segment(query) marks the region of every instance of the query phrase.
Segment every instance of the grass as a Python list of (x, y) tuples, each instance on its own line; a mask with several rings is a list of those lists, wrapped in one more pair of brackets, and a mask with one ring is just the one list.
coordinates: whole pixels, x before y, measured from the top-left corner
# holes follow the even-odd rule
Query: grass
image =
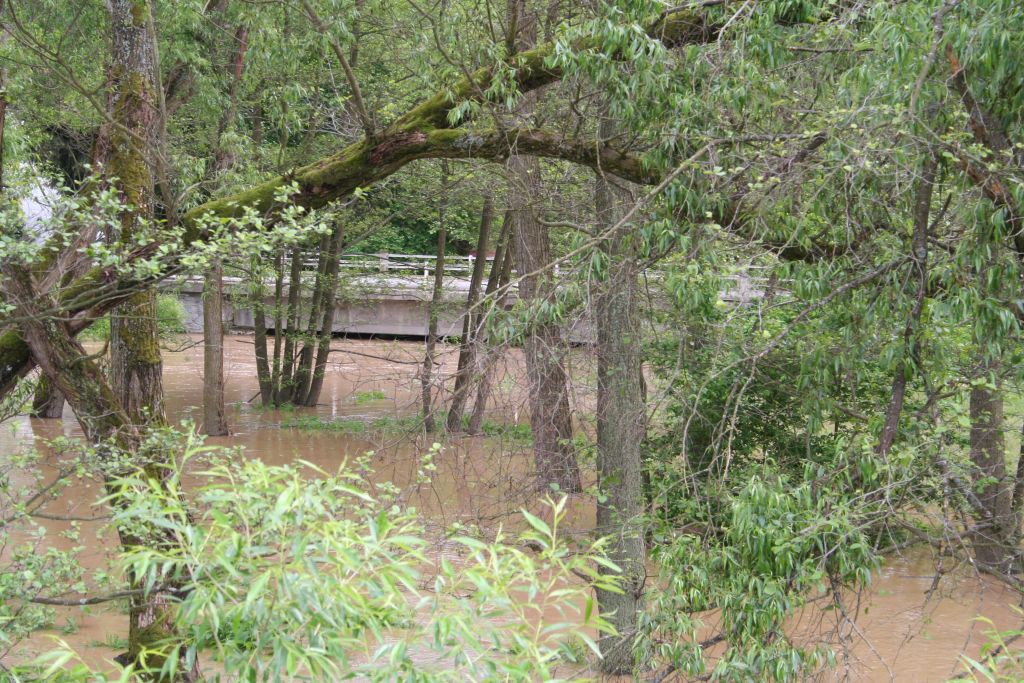
[[(371, 419), (366, 419), (349, 417), (336, 419), (327, 419), (317, 416), (297, 416), (280, 422), (281, 428), (315, 431), (326, 431), (353, 435), (370, 433), (399, 434), (412, 432), (422, 428), (422, 418), (418, 414), (404, 416), (383, 416)], [(506, 439), (526, 444), (532, 442), (532, 434), (530, 426), (526, 424), (511, 424), (485, 419), (480, 429), (485, 437)], [(443, 423), (447, 413), (443, 411), (436, 416), (437, 421)], [(468, 426), (468, 416), (464, 416), (463, 427)]]
[(116, 634), (109, 633), (103, 641), (95, 640), (88, 643), (88, 647), (102, 647), (117, 650), (123, 650), (128, 648), (129, 644), (127, 638)]
[(369, 391), (357, 392), (352, 397), (353, 402), (357, 405), (362, 405), (377, 401), (386, 400), (387, 396), (383, 391), (377, 390), (371, 390)]

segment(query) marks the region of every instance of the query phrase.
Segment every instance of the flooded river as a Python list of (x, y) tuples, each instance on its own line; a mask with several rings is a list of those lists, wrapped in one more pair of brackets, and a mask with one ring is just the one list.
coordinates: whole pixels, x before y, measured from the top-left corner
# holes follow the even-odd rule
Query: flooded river
[[(290, 411), (262, 411), (250, 403), (257, 391), (251, 339), (233, 336), (227, 340), (225, 370), (232, 436), (209, 440), (216, 445), (244, 446), (246, 455), (275, 465), (303, 459), (332, 470), (345, 460), (375, 450), (376, 477), (405, 487), (415, 480), (419, 456), (430, 444), (421, 436), (406, 437), (395, 430), (357, 432), (299, 429), (287, 426), (299, 418), (370, 421), (414, 415), (419, 388), (417, 374), (423, 344), (403, 341), (336, 340), (319, 407)], [(944, 681), (960, 672), (959, 655), (977, 656), (988, 626), (974, 620), (983, 615), (1005, 630), (1021, 623), (1013, 608), (1021, 598), (1001, 584), (945, 560), (943, 578), (936, 584), (936, 564), (928, 552), (918, 550), (888, 557), (880, 573), (860, 597), (860, 613), (844, 647), (837, 648), (841, 668), (821, 674), (823, 680), (890, 681)], [(521, 482), (532, 467), (530, 451), (510, 435), (458, 439), (445, 445), (433, 483), (411, 490), (412, 501), (433, 525), (442, 528), (457, 520), (493, 529), (532, 498)], [(19, 660), (50, 646), (49, 636), (60, 636), (84, 655), (85, 661), (97, 667), (119, 652), (127, 626), (126, 617), (115, 609), (58, 608), (57, 628), (36, 634), (17, 654)], [(185, 343), (183, 349), (165, 353), (165, 381), (169, 419), (201, 418), (202, 377), (202, 347)], [(0, 427), (0, 458), (43, 440), (81, 434), (69, 409), (61, 422), (18, 418)], [(521, 358), (511, 353), (500, 368), (504, 374), (492, 407), (495, 420), (526, 423), (528, 417), (517, 379), (522, 376)], [(104, 510), (89, 505), (97, 496), (98, 484), (81, 480), (44, 510), (54, 516), (102, 517)], [(97, 538), (103, 520), (80, 522), (85, 566), (103, 568), (115, 540), (111, 534)], [(835, 615), (807, 608), (791, 629), (811, 638), (834, 629)], [(581, 496), (572, 514), (572, 525), (583, 533), (593, 522), (592, 503)], [(71, 548), (73, 542), (62, 537), (70, 522), (47, 520), (48, 543)], [(441, 373), (454, 371), (455, 352), (443, 355)], [(30, 472), (14, 484), (30, 485)]]

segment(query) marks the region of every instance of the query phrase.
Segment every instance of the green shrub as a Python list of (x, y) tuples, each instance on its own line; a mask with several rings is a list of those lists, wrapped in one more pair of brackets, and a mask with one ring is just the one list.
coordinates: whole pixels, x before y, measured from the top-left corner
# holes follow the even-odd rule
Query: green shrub
[[(168, 294), (158, 294), (156, 302), (156, 312), (159, 334), (161, 339), (166, 339), (186, 332), (185, 322), (186, 316), (185, 309), (176, 296)], [(110, 318), (109, 314), (98, 319), (78, 336), (83, 339), (94, 341), (107, 341), (110, 337)]]

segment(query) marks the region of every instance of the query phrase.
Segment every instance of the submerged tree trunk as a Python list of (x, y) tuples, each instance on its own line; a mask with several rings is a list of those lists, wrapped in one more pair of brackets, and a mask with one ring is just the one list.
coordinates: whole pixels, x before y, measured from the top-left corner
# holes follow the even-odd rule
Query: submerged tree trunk
[[(275, 328), (275, 349), (274, 370), (272, 374), (269, 362), (267, 340), (267, 324), (264, 300), (265, 292), (263, 278), (263, 271), (258, 261), (253, 260), (252, 265), (253, 278), (250, 289), (250, 297), (253, 308), (254, 330), (254, 344), (257, 375), (262, 406), (267, 407), (275, 404), (278, 370), (278, 353), (280, 335), (279, 316), (276, 317)], [(280, 258), (278, 258), (276, 271), (278, 283), (280, 282)]]
[(65, 400), (61, 392), (46, 376), (41, 374), (36, 386), (30, 416), (37, 418), (47, 418), (54, 419), (62, 417)]
[(474, 368), (477, 347), (476, 338), (478, 331), (473, 321), (478, 319), (476, 308), (479, 299), (480, 289), (487, 260), (486, 256), (489, 242), (491, 226), (493, 222), (493, 196), (489, 193), (485, 195), (477, 244), (476, 257), (470, 281), (466, 310), (463, 319), (463, 328), (452, 399), (450, 404), (446, 427), (449, 432), (461, 431), (462, 419), (469, 393)]
[[(158, 149), (163, 122), (160, 117), (157, 51), (152, 9), (149, 0), (110, 0), (108, 4), (112, 30), (112, 121), (108, 171), (121, 198), (129, 208), (122, 211), (117, 239), (129, 249), (145, 230), (151, 230), (155, 204), (154, 179), (161, 161)], [(132, 425), (159, 426), (165, 423), (163, 398), (162, 369), (156, 313), (156, 292), (150, 289), (134, 295), (111, 315), (111, 389), (120, 409)], [(129, 615), (129, 646), (122, 660), (152, 668), (164, 663), (149, 652), (159, 652), (180, 638), (174, 623), (174, 608), (170, 597), (162, 592), (132, 597)], [(164, 474), (162, 462), (136, 463), (150, 470), (155, 481), (161, 481)], [(78, 415), (97, 410), (113, 410), (112, 406), (86, 405), (81, 402), (76, 408)], [(122, 537), (125, 545), (155, 540)], [(179, 666), (182, 678), (193, 678), (183, 661)], [(132, 588), (139, 586), (139, 577), (128, 577)], [(61, 332), (51, 328), (49, 335), (52, 343)], [(78, 388), (103, 393), (102, 387)], [(73, 399), (66, 387), (61, 385), (68, 399)]]
[[(473, 328), (480, 331), (474, 342), (476, 349), (474, 355), (479, 367), (479, 378), (474, 407), (468, 426), (468, 434), (479, 435), (482, 430), (483, 421), (491, 391), (495, 366), (500, 354), (500, 349), (486, 349), (486, 338), (483, 333), (483, 314), (479, 311), (474, 317)], [(493, 307), (499, 311), (504, 309), (508, 296), (508, 289), (500, 289), (507, 286), (511, 277), (514, 250), (512, 242), (511, 222), (506, 211), (505, 223), (499, 241), (484, 297), (490, 297), (500, 290)]]
[[(572, 439), (572, 424), (564, 359), (566, 350), (560, 324), (546, 315), (531, 322), (524, 344), (535, 458), (535, 468), (540, 488), (556, 485), (563, 492), (579, 492), (582, 487)], [(537, 158), (512, 153), (507, 162), (509, 174), (509, 210), (515, 242), (516, 266), (519, 276), (519, 297), (528, 308), (555, 301), (555, 282), (550, 269), (552, 258), (548, 230), (536, 217), (533, 205), (542, 195), (540, 163)], [(514, 53), (531, 48), (537, 40), (538, 22), (536, 14), (524, 0), (507, 0), (508, 31), (507, 42)], [(538, 98), (535, 92), (523, 96), (515, 115), (522, 119), (529, 119)]]
[(204, 330), (204, 377), (203, 382), (204, 430), (207, 435), (214, 436), (227, 435), (229, 431), (225, 415), (224, 379), (223, 271), (220, 260), (211, 264), (209, 273), (205, 279), (203, 316)]
[(342, 226), (336, 223), (330, 242), (327, 268), (325, 274), (322, 309), (323, 313), (317, 340), (316, 359), (309, 386), (301, 403), (307, 406), (313, 406), (317, 404), (321, 393), (333, 335), (333, 329), (339, 273), (339, 260), (341, 255), (342, 235)]
[[(568, 380), (564, 365), (566, 349), (560, 324), (549, 315), (533, 315), (524, 343), (536, 469), (539, 486), (556, 485), (563, 492), (579, 492), (582, 488), (580, 474), (572, 441), (572, 425), (568, 391)], [(519, 276), (519, 297), (529, 308), (544, 303), (553, 303), (555, 299), (555, 282), (551, 272), (552, 255), (548, 230), (536, 218), (532, 204), (541, 193), (540, 166), (536, 158), (513, 156), (507, 161), (510, 172), (510, 214), (515, 241), (516, 266)]]
[[(644, 511), (642, 472), (642, 445), (645, 435), (645, 409), (638, 311), (638, 274), (631, 234), (620, 228), (608, 237), (605, 248), (608, 258), (607, 273), (595, 283), (594, 322), (597, 333), (598, 384), (597, 403), (597, 460), (599, 493), (597, 505), (597, 535), (610, 536), (609, 558), (622, 569), (621, 593), (597, 590), (600, 614), (615, 626), (618, 635), (604, 637), (599, 641), (602, 657), (599, 666), (604, 674), (620, 675), (632, 672), (635, 663), (631, 644), (636, 633), (645, 576), (645, 540), (639, 523)], [(606, 176), (598, 176), (594, 195), (597, 230), (602, 233), (611, 229), (622, 216), (628, 195), (614, 186)], [(604, 118), (599, 126), (601, 138), (611, 137), (610, 122)]]
[(318, 327), (321, 322), (322, 308), (325, 304), (327, 284), (327, 275), (333, 239), (331, 234), (321, 236), (318, 252), (317, 268), (310, 296), (310, 306), (305, 333), (302, 338), (302, 349), (299, 356), (294, 375), (292, 395), (292, 402), (297, 405), (305, 405), (306, 397), (309, 390), (315, 351), (318, 338)]
[(280, 405), (291, 401), (293, 393), (293, 370), (295, 358), (294, 351), (297, 340), (296, 335), (300, 325), (301, 316), (300, 312), (301, 296), (302, 261), (303, 257), (301, 247), (297, 246), (292, 249), (290, 270), (288, 287), (287, 328), (284, 332), (283, 357), (283, 363), (279, 383), (275, 388), (275, 404)]
[(424, 432), (433, 433), (436, 427), (434, 415), (433, 396), (433, 375), (438, 334), (438, 322), (442, 304), (445, 256), (447, 235), (446, 216), (449, 171), (447, 162), (442, 162), (441, 198), (438, 211), (439, 222), (435, 268), (431, 299), (428, 314), (428, 330), (424, 358), (421, 373), (421, 397)]

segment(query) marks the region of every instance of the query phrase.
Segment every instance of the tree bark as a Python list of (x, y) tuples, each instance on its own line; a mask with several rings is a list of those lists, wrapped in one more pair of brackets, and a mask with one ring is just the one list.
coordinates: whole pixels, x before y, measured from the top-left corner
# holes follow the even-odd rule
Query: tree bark
[(895, 440), (904, 403), (908, 378), (911, 371), (907, 366), (918, 354), (919, 341), (918, 328), (928, 287), (928, 234), (932, 199), (938, 163), (937, 157), (929, 151), (923, 167), (916, 194), (913, 219), (913, 232), (911, 240), (911, 263), (917, 279), (917, 290), (912, 308), (904, 329), (904, 350), (895, 370), (891, 391), (891, 397), (886, 413), (876, 452), (882, 459), (887, 456)]
[[(559, 323), (541, 316), (533, 320), (524, 341), (536, 473), (541, 489), (555, 483), (562, 492), (577, 492), (582, 490), (580, 474), (572, 442), (572, 424), (564, 359), (566, 348)], [(532, 206), (535, 197), (541, 195), (540, 166), (536, 158), (512, 156), (508, 163), (510, 173), (509, 210), (515, 242), (516, 269), (519, 275), (519, 299), (528, 307), (554, 302), (555, 297), (555, 283), (550, 270), (552, 259), (548, 230), (536, 218)]]
[(473, 321), (478, 318), (476, 308), (487, 260), (487, 253), (494, 210), (492, 193), (485, 194), (477, 245), (476, 257), (467, 296), (467, 305), (463, 320), (463, 329), (452, 400), (450, 404), (446, 427), (448, 431), (454, 433), (462, 430), (462, 419), (469, 393), (474, 366), (477, 346), (475, 338), (478, 331)]
[(31, 417), (56, 419), (62, 417), (65, 400), (63, 395), (60, 391), (45, 375), (41, 374), (35, 389), (31, 413)]
[[(160, 163), (158, 149), (161, 129), (157, 55), (152, 9), (149, 0), (108, 0), (112, 31), (112, 119), (117, 125), (111, 131), (108, 172), (127, 207), (120, 216), (120, 243), (131, 244), (154, 218), (155, 196), (154, 174)], [(117, 404), (133, 425), (164, 425), (162, 370), (156, 314), (156, 293), (153, 288), (134, 295), (111, 315), (111, 388)], [(152, 594), (132, 597), (129, 614), (129, 646), (122, 660), (151, 670), (164, 664), (149, 652), (158, 652), (180, 638), (175, 628), (173, 606), (168, 595)], [(64, 345), (81, 363), (83, 354), (66, 336), (57, 322), (50, 329), (49, 341)], [(82, 391), (98, 391), (105, 398), (103, 385), (91, 377), (83, 377)], [(87, 411), (112, 410), (113, 406), (79, 404), (75, 409), (80, 417)], [(176, 678), (191, 680), (194, 674), (181, 662), (178, 667), (182, 674)], [(154, 480), (161, 481), (164, 474), (160, 462), (153, 467)], [(73, 397), (55, 375), (50, 374), (70, 401)], [(109, 431), (93, 433), (93, 438), (109, 436)], [(122, 538), (122, 542), (130, 546), (134, 539)], [(65, 358), (61, 371), (70, 371)], [(129, 579), (133, 587), (138, 585), (136, 576)]]
[(970, 425), (970, 458), (974, 466), (973, 487), (981, 507), (971, 539), (976, 561), (980, 568), (1009, 573), (1019, 559), (1019, 550), (1014, 545), (1017, 534), (1012, 512), (1013, 485), (1007, 476), (1005, 455), (1003, 398), (998, 376), (999, 366), (997, 362), (989, 360), (983, 363), (983, 379), (993, 378), (996, 383), (995, 388), (977, 382), (971, 389), (969, 403)]
[[(618, 635), (603, 636), (599, 641), (602, 657), (599, 665), (603, 674), (618, 675), (631, 673), (635, 664), (632, 647), (642, 600), (645, 577), (645, 542), (640, 523), (644, 510), (642, 471), (642, 446), (646, 431), (640, 332), (638, 316), (638, 269), (631, 238), (627, 231), (620, 229), (609, 236), (603, 247), (608, 256), (606, 277), (595, 282), (594, 321), (597, 333), (598, 386), (597, 401), (597, 465), (598, 471), (597, 534), (612, 538), (608, 557), (622, 569), (621, 593), (597, 590), (600, 613), (615, 626)], [(597, 232), (603, 233), (611, 229), (621, 218), (628, 194), (615, 187), (606, 176), (598, 175), (594, 193)], [(613, 128), (608, 119), (602, 119), (598, 134), (603, 138), (612, 136)], [(611, 573), (606, 567), (599, 567), (600, 572)]]
[[(572, 424), (564, 362), (565, 347), (560, 326), (556, 321), (540, 317), (527, 330), (524, 348), (528, 379), (536, 474), (540, 488), (556, 485), (561, 491), (574, 492), (582, 490), (579, 470), (572, 442)], [(516, 266), (520, 279), (518, 296), (528, 308), (555, 301), (555, 284), (549, 269), (552, 259), (549, 233), (534, 214), (533, 204), (541, 195), (541, 168), (537, 158), (516, 153), (509, 156), (509, 214), (516, 243)], [(536, 13), (528, 8), (525, 0), (507, 0), (508, 52), (518, 55), (532, 47), (536, 40), (538, 23)], [(521, 120), (529, 119), (537, 100), (536, 92), (524, 95), (515, 114)]]
[[(473, 412), (469, 422), (468, 431), (469, 435), (479, 435), (482, 430), (483, 421), (491, 391), (494, 369), (500, 353), (500, 349), (485, 349), (486, 339), (482, 332), (474, 339), (477, 349), (474, 355), (479, 360), (479, 379)], [(490, 297), (500, 288), (508, 284), (511, 277), (514, 249), (511, 240), (511, 221), (507, 211), (504, 224), (485, 292), (485, 296)], [(494, 305), (497, 310), (503, 310), (508, 299), (508, 290), (503, 288)], [(483, 316), (479, 314), (473, 324), (474, 328), (482, 328)]]
[(310, 298), (310, 307), (307, 320), (306, 331), (302, 338), (302, 347), (294, 375), (292, 397), (292, 402), (297, 405), (305, 405), (312, 375), (312, 368), (315, 358), (314, 354), (319, 339), (318, 328), (321, 323), (322, 313), (327, 287), (327, 276), (333, 240), (333, 234), (322, 235), (319, 246), (317, 266)]
[(296, 341), (296, 334), (299, 329), (301, 317), (300, 317), (302, 265), (303, 254), (301, 248), (297, 246), (292, 250), (289, 280), (287, 319), (287, 328), (284, 333), (283, 358), (283, 366), (279, 384), (276, 388), (275, 404), (280, 405), (291, 402), (294, 388), (293, 379), (293, 370), (295, 358), (294, 352)]
[(309, 387), (302, 402), (305, 406), (313, 406), (317, 404), (322, 388), (330, 351), (330, 346), (333, 336), (333, 325), (336, 306), (337, 287), (339, 278), (339, 263), (343, 238), (341, 225), (336, 223), (331, 239), (328, 265), (325, 275), (325, 279), (322, 310), (323, 314), (318, 339), (318, 345), (316, 353), (316, 360)]
[(435, 267), (431, 299), (428, 311), (428, 331), (421, 375), (421, 396), (423, 424), (425, 433), (433, 433), (436, 428), (434, 415), (433, 392), (435, 354), (438, 337), (438, 325), (443, 299), (444, 270), (447, 232), (446, 218), (449, 184), (449, 171), (447, 163), (442, 163), (441, 197), (438, 209), (438, 219), (439, 223)]
[(225, 415), (225, 410), (223, 296), (223, 271), (221, 263), (218, 259), (213, 263), (205, 280), (203, 316), (204, 330), (204, 430), (207, 435), (214, 436), (228, 435), (229, 431)]

